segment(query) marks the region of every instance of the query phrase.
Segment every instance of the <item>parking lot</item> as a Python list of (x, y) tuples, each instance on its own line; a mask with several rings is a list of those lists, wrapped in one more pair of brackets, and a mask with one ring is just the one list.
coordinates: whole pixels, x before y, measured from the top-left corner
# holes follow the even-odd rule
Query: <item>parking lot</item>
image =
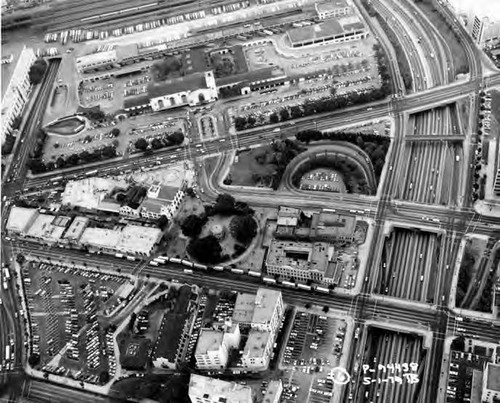
[(100, 274), (65, 266), (55, 266), (50, 264), (33, 262), (24, 266), (23, 270), (26, 292), (32, 325), (32, 352), (41, 355), (41, 367), (44, 371), (98, 384), (100, 371), (106, 370), (112, 375), (116, 369), (112, 341), (103, 328), (106, 322), (102, 320), (101, 312), (114, 298), (115, 291), (127, 280), (123, 277)]
[(199, 130), (200, 136), (202, 141), (210, 140), (218, 136), (217, 126), (216, 121), (216, 117), (209, 115), (205, 115), (198, 119)]
[(332, 399), (333, 383), (328, 378), (330, 369), (339, 365), (340, 359), (343, 353), (344, 339), (347, 328), (346, 321), (323, 315), (310, 313), (305, 311), (296, 311), (293, 323), (282, 357), (280, 368), (284, 370), (284, 375), (282, 379), (284, 387), (283, 401), (288, 403), (301, 402), (327, 403)]
[(303, 190), (309, 190), (329, 192), (336, 192), (345, 193), (345, 185), (343, 181), (342, 175), (336, 171), (328, 169), (321, 168), (308, 172), (301, 177), (299, 188)]

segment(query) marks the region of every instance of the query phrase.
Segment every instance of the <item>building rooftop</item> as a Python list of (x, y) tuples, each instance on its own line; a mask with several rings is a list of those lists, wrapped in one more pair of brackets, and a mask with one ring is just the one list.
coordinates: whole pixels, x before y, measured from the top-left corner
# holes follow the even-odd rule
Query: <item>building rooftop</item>
[(141, 207), (145, 209), (146, 211), (159, 214), (161, 213), (162, 208), (164, 205), (163, 203), (157, 200), (151, 199), (145, 199), (141, 205)]
[(267, 331), (263, 331), (254, 329), (251, 329), (249, 333), (248, 338), (245, 345), (243, 356), (250, 358), (259, 358), (263, 356), (269, 337), (271, 337), (271, 333)]
[(292, 43), (299, 43), (316, 39), (332, 37), (352, 31), (365, 28), (364, 26), (357, 16), (354, 15), (330, 20), (314, 25), (298, 28), (294, 28), (288, 31), (288, 35)]
[(202, 376), (201, 375), (191, 374), (189, 386), (189, 394), (191, 398), (199, 397), (214, 403), (252, 403), (252, 392), (250, 387), (233, 382), (229, 382)]
[(300, 215), (300, 210), (296, 208), (293, 208), (280, 206), (278, 213), (277, 224), (279, 226), (295, 226), (298, 224), (298, 220)]
[(79, 240), (85, 229), (88, 224), (89, 220), (87, 217), (75, 217), (75, 218), (68, 229), (64, 235), (64, 238), (71, 240)]
[(472, 12), (476, 14), (479, 18), (488, 17), (493, 19), (500, 20), (500, 2), (488, 0), (447, 0), (459, 13), (466, 12)]
[(273, 240), (270, 246), (266, 263), (269, 265), (286, 266), (296, 269), (303, 270), (313, 270), (325, 272), (329, 258), (329, 248), (327, 243), (321, 242), (310, 243), (306, 242), (297, 242)]
[(94, 228), (86, 228), (83, 233), (81, 237), (80, 242), (82, 244), (101, 248), (116, 249), (117, 246), (120, 239), (120, 232), (116, 230), (107, 229), (101, 228)]
[(29, 228), (34, 219), (39, 213), (37, 209), (12, 206), (6, 226), (6, 231), (19, 232), (26, 232)]
[(154, 246), (160, 239), (162, 235), (162, 231), (158, 228), (146, 227), (135, 225), (127, 225), (121, 232), (119, 242), (117, 246), (118, 250), (125, 252), (138, 253), (142, 253), (148, 255), (150, 254)]
[(488, 362), (486, 372), (487, 370), (487, 378), (486, 385), (487, 389), (492, 390), (496, 392), (500, 392), (500, 365), (495, 365), (491, 363), (489, 363)]
[(356, 220), (354, 216), (341, 215), (324, 211), (322, 212), (313, 214), (311, 225), (311, 231), (313, 236), (317, 236), (344, 237), (351, 237), (354, 233), (356, 225)]
[(129, 186), (123, 181), (119, 181), (111, 179), (95, 177), (93, 177), (75, 181), (71, 181), (66, 184), (65, 189), (61, 196), (62, 204), (70, 205), (90, 209), (97, 209), (100, 202), (116, 187), (122, 188), (126, 188)]
[(140, 95), (135, 97), (125, 98), (123, 107), (126, 109), (147, 105), (149, 104), (149, 96), (147, 95)]
[(255, 297), (255, 307), (253, 312), (252, 323), (255, 324), (265, 324), (271, 321), (276, 306), (281, 298), (281, 292), (277, 290), (273, 290), (264, 288), (259, 288)]
[(283, 389), (282, 385), (282, 381), (278, 379), (279, 380), (271, 380), (269, 383), (262, 401), (264, 403), (270, 403), (274, 402), (279, 401)]
[(198, 338), (197, 344), (196, 346), (195, 355), (202, 354), (207, 354), (208, 351), (218, 351), (221, 346), (223, 342), (224, 332), (219, 330), (206, 329), (202, 329)]
[(59, 240), (64, 232), (65, 227), (53, 225), (55, 217), (51, 215), (43, 214), (39, 214), (29, 229), (27, 233), (28, 236), (41, 239), (48, 241), (55, 241)]
[(316, 6), (317, 11), (320, 12), (325, 13), (333, 11), (340, 9), (343, 9), (348, 6), (347, 2), (344, 0), (333, 0), (335, 1), (331, 1), (322, 3), (317, 3)]
[(231, 75), (226, 77), (216, 78), (216, 86), (219, 87), (235, 84), (243, 82), (248, 82), (249, 85), (254, 83), (268, 81), (272, 79), (277, 79), (287, 77), (282, 69), (275, 67), (268, 67), (256, 70), (238, 74)]
[(255, 306), (255, 295), (246, 293), (238, 293), (233, 312), (232, 320), (237, 323), (251, 323), (253, 317)]
[(89, 54), (76, 58), (76, 64), (77, 68), (81, 66), (86, 66), (95, 65), (106, 62), (110, 61), (117, 60), (117, 55), (115, 50), (108, 51)]
[(150, 98), (155, 98), (186, 91), (192, 91), (203, 88), (208, 88), (205, 76), (206, 73), (194, 73), (183, 77), (166, 80), (158, 83), (150, 83), (148, 87), (148, 94)]

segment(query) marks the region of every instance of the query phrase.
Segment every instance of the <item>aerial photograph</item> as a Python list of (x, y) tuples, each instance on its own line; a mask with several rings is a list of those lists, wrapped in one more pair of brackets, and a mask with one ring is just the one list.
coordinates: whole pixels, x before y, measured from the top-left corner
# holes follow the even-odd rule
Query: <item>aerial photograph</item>
[(0, 403), (500, 403), (500, 0), (209, 0), (209, 5), (199, 0), (1, 0), (1, 142)]

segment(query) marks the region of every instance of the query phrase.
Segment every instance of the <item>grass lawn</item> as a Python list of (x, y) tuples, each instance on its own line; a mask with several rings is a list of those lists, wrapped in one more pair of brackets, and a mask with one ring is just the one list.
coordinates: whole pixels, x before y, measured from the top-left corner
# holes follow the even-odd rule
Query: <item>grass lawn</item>
[(458, 100), (457, 103), (457, 108), (460, 115), (459, 117), (461, 121), (464, 132), (467, 133), (469, 132), (469, 128), (470, 106), (470, 101), (467, 97), (466, 99)]
[(494, 90), (490, 92), (492, 98), (491, 105), (491, 123), (490, 134), (494, 136), (496, 134), (500, 134), (500, 91)]
[(452, 55), (456, 74), (464, 73), (465, 74), (469, 72), (469, 68), (465, 51), (463, 46), (459, 42), (453, 31), (445, 20), (435, 9), (432, 0), (424, 0), (415, 3), (424, 13), (433, 25), (438, 28), (446, 43), (449, 47)]
[[(271, 146), (264, 146), (239, 153), (236, 160), (231, 167), (227, 179), (231, 179), (231, 185), (236, 186), (267, 186), (270, 181), (270, 178), (274, 173), (276, 169), (276, 165), (272, 162), (274, 158)], [(265, 179), (269, 177), (269, 181)]]

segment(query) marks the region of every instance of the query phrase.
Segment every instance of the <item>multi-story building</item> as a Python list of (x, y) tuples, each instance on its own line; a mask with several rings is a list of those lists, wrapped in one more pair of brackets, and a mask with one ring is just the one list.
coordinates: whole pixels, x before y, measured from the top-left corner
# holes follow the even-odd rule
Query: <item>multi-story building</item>
[(350, 12), (350, 8), (348, 4), (343, 0), (333, 0), (335, 1), (324, 2), (315, 4), (315, 8), (317, 13), (318, 19), (323, 20), (336, 17), (348, 15)]
[(265, 403), (279, 403), (283, 389), (282, 381), (280, 379), (276, 380), (271, 380), (268, 385), (265, 391), (265, 393), (262, 402)]
[(484, 372), (483, 377), (483, 382), (481, 402), (485, 403), (493, 403), (500, 402), (500, 365), (496, 365), (492, 363), (488, 363)]
[(241, 359), (243, 367), (250, 370), (262, 370), (268, 367), (273, 347), (284, 313), (284, 307), (281, 292), (263, 288), (259, 288), (256, 295), (242, 293), (238, 294), (233, 313), (233, 322), (250, 327), (249, 335)]
[(189, 386), (189, 397), (192, 403), (253, 403), (252, 389), (248, 386), (243, 385), (233, 382), (229, 382), (193, 374), (191, 374)]
[(211, 329), (202, 329), (199, 336), (195, 352), (195, 357), (198, 368), (202, 370), (215, 369), (222, 369), (226, 367), (228, 363), (229, 354), (231, 349), (238, 348), (241, 337), (238, 324), (227, 323), (224, 329), (217, 330)]
[(323, 242), (317, 242), (313, 243), (273, 240), (270, 245), (266, 262), (266, 266), (268, 274), (273, 275), (278, 275), (286, 279), (294, 279), (301, 282), (306, 282), (309, 280), (316, 282), (323, 282), (326, 270), (330, 261), (335, 257), (334, 248), (327, 243)]
[(186, 183), (184, 183), (178, 188), (169, 186), (157, 185), (152, 185), (148, 190), (147, 195), (147, 199), (143, 202), (141, 214), (145, 217), (154, 218), (159, 218), (159, 216), (164, 215), (170, 220), (177, 212), (185, 194), (184, 190), (186, 187)]
[(32, 48), (24, 48), (21, 52), (9, 82), (4, 84), (5, 90), (2, 94), (1, 127), (1, 131), (0, 136), (2, 145), (4, 143), (6, 136), (12, 132), (12, 125), (16, 117), (21, 115), (22, 111), (31, 91), (31, 83), (29, 77), (29, 71), (36, 58)]
[(333, 19), (314, 25), (291, 29), (287, 31), (287, 35), (290, 45), (294, 48), (331, 43), (340, 43), (363, 39), (368, 36), (368, 31), (364, 25), (358, 17), (354, 15), (350, 15), (337, 19)]
[(158, 111), (187, 105), (194, 106), (208, 102), (212, 102), (217, 100), (218, 95), (214, 76), (212, 71), (200, 73), (194, 73), (181, 78), (170, 79), (160, 83), (151, 83), (148, 88), (148, 92), (150, 100), (150, 104), (153, 111)]
[(500, 3), (489, 1), (480, 1), (468, 2), (461, 0), (445, 0), (445, 4), (457, 15), (458, 20), (463, 24), (467, 31), (474, 41), (480, 48), (490, 47), (500, 43)]

